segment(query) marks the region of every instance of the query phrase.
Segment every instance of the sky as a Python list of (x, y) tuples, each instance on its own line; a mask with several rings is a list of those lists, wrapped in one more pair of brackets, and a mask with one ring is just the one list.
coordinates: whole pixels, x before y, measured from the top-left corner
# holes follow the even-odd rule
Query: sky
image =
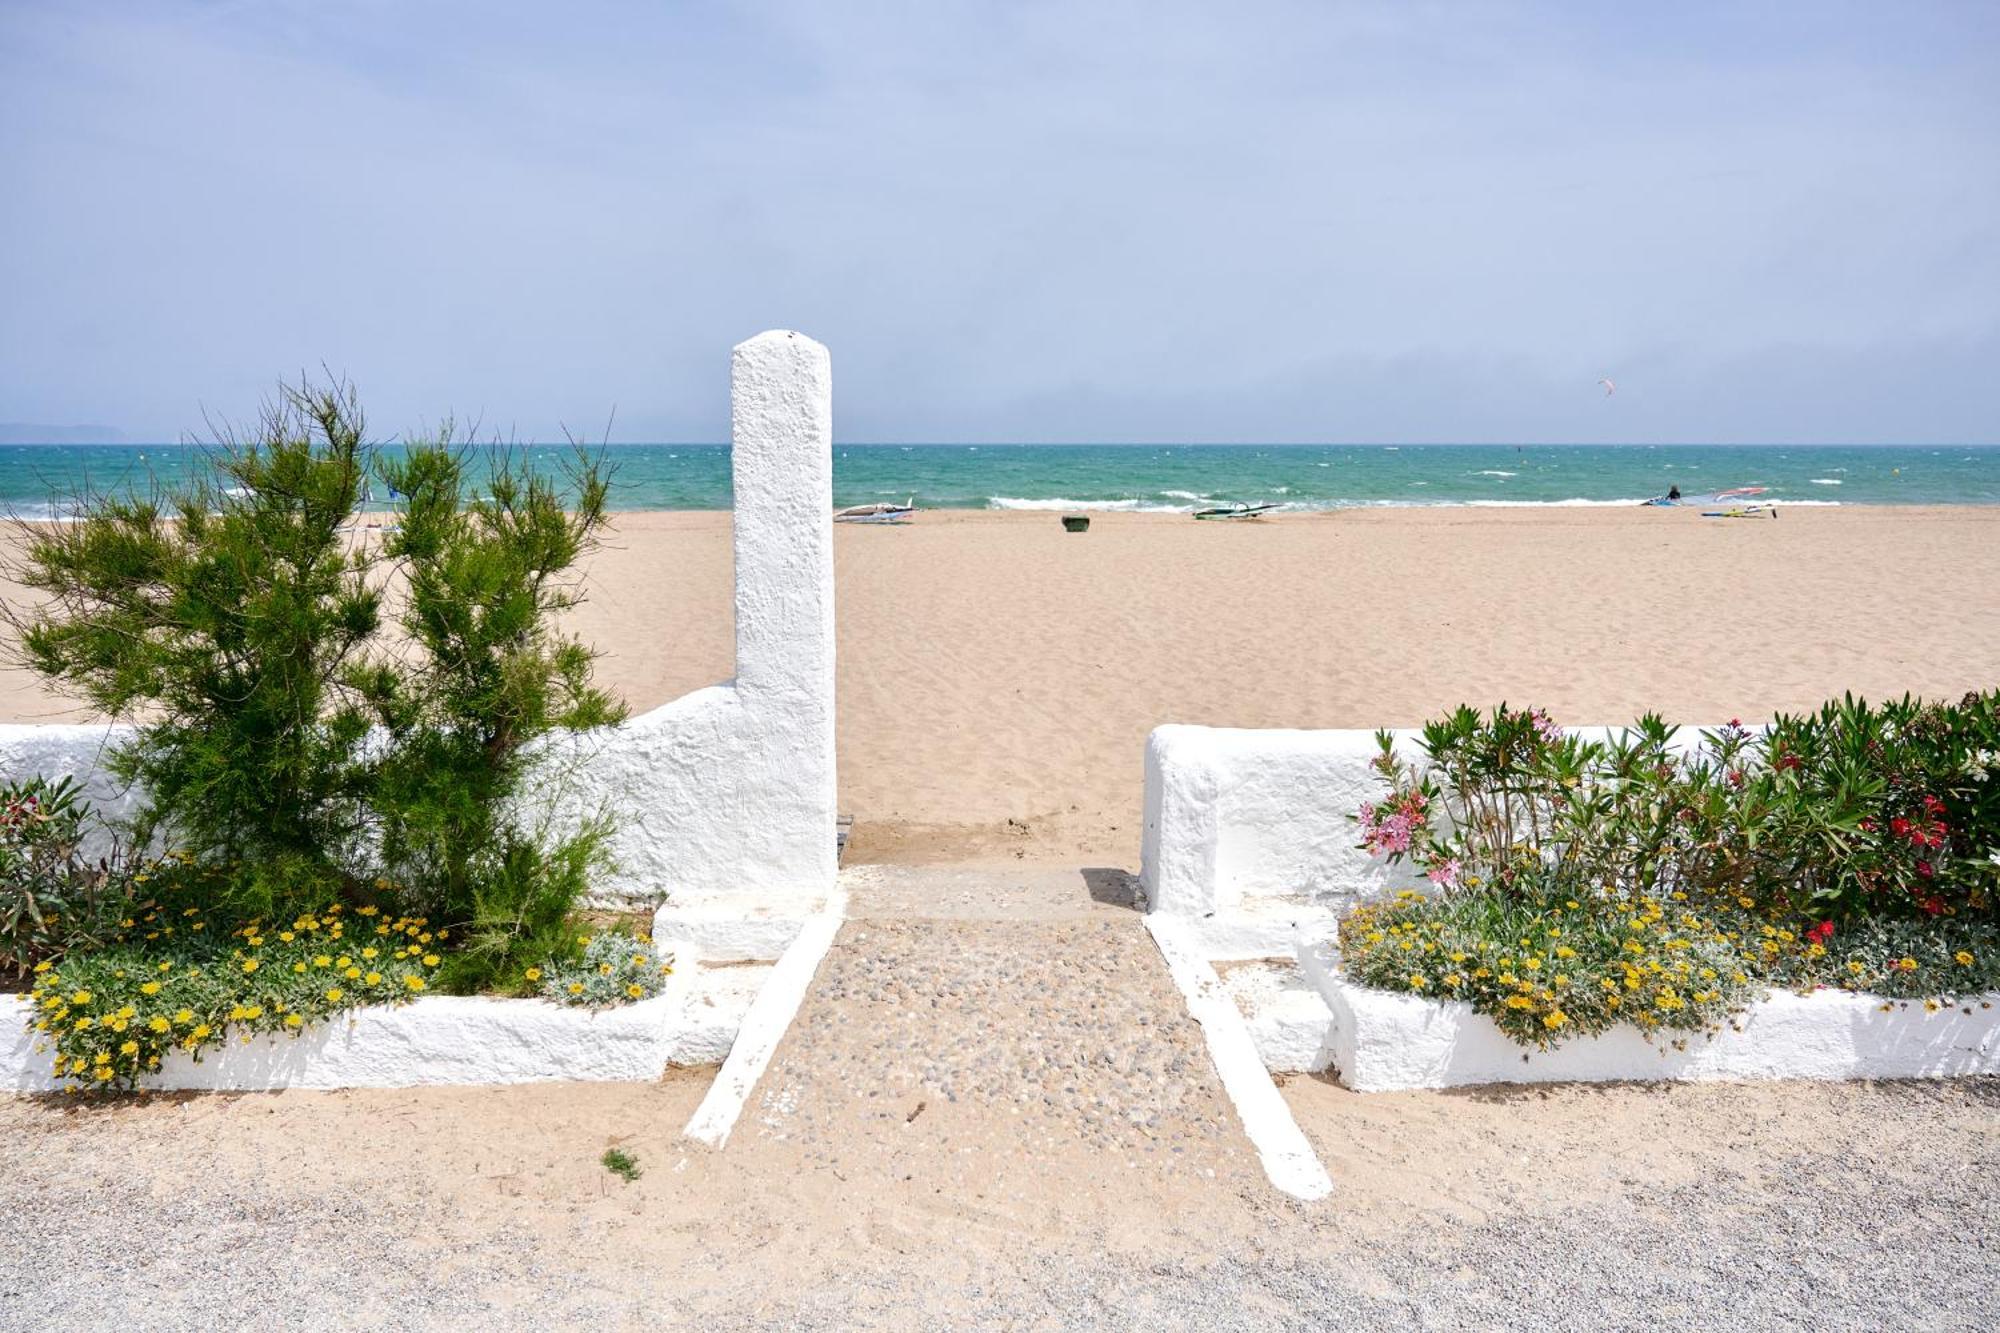
[(734, 4), (398, 0), (0, 0), (0, 421), (108, 425), (139, 441), (201, 432), (204, 416), (247, 418), (275, 380), (325, 368), (354, 381), (383, 437), (451, 416), (522, 440), (717, 441), (728, 435), (727, 349), (766, 327), (799, 328), (833, 349), (836, 433), (842, 441), (2000, 442), (2000, 4), (1261, 3), (788, 0)]

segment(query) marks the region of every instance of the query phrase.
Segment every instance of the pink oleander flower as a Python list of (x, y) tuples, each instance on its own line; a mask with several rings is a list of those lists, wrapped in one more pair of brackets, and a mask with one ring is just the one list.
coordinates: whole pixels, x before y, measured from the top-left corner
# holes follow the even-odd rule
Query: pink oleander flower
[(1426, 873), (1426, 878), (1433, 884), (1442, 888), (1449, 888), (1457, 883), (1462, 869), (1460, 859), (1451, 858), (1430, 868)]
[(1538, 708), (1530, 711), (1529, 716), (1539, 737), (1545, 742), (1552, 743), (1561, 739), (1563, 733), (1562, 729), (1545, 710)]
[(1414, 834), (1424, 823), (1423, 807), (1426, 801), (1420, 792), (1412, 792), (1398, 799), (1394, 806), (1385, 809), (1369, 803), (1362, 806), (1360, 812), (1363, 846), (1373, 854), (1386, 855), (1406, 852), (1411, 848)]

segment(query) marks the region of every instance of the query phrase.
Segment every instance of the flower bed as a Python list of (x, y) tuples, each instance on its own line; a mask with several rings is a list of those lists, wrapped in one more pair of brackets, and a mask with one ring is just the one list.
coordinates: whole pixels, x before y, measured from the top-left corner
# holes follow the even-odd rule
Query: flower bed
[(1717, 1032), (1650, 1039), (1635, 1026), (1622, 1024), (1545, 1049), (1524, 1046), (1469, 1003), (1393, 993), (1356, 984), (1341, 974), (1334, 946), (1301, 948), (1299, 961), (1332, 1011), (1326, 1042), (1341, 1084), (1358, 1091), (1374, 1092), (1513, 1082), (1656, 1080), (1908, 1078), (2000, 1074), (2000, 995), (1969, 996), (1948, 1007), (1835, 991), (1800, 994), (1780, 991), (1750, 1002)]
[[(169, 1050), (158, 1068), (137, 1076), (137, 1087), (245, 1090), (515, 1083), (561, 1080), (648, 1080), (682, 1057), (684, 1006), (673, 984), (660, 996), (620, 1008), (594, 1011), (537, 1000), (435, 996), (396, 1006), (370, 1006), (351, 1010), (290, 1035), (244, 1033), (197, 1062), (189, 1051)], [(32, 1001), (20, 996), (0, 996), (0, 1089), (45, 1092), (58, 1087), (43, 1038), (30, 1027)]]
[[(1514, 1058), (1543, 1077), (1641, 1077), (1626, 1048), (1650, 1041), (1694, 1069), (1785, 1068), (1774, 1033), (1828, 1022), (1874, 1033), (1845, 1056), (1799, 1057), (1801, 1077), (1824, 1063), (1837, 1070), (1931, 1072), (1942, 1039), (1942, 1073), (1978, 1066), (1990, 1050), (1992, 1001), (2000, 981), (2000, 693), (1938, 706), (1907, 700), (1877, 710), (1849, 698), (1804, 718), (1779, 717), (1761, 735), (1732, 722), (1687, 750), (1653, 717), (1602, 743), (1568, 736), (1541, 710), (1460, 711), (1422, 731), (1422, 760), (1410, 763), (1383, 735), (1377, 769), (1389, 792), (1357, 813), (1364, 849), (1418, 870), (1428, 887), (1357, 908), (1341, 923), (1339, 960), (1314, 963), (1354, 1061), (1369, 1062), (1367, 1024), (1411, 1031), (1413, 1071), (1354, 1074), (1361, 1082), (1395, 1087), (1475, 1069), (1493, 1077), (1526, 1075), (1479, 1052), (1496, 1035), (1515, 1045)], [(1597, 1054), (1538, 1059), (1570, 1043)], [(1462, 1059), (1436, 1044), (1469, 1041)], [(1914, 1041), (1907, 1053), (1880, 1042)]]

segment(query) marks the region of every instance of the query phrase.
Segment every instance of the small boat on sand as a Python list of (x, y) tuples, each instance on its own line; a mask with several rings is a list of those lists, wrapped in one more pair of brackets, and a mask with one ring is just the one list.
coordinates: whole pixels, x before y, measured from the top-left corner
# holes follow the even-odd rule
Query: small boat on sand
[(836, 522), (884, 524), (896, 524), (905, 522), (916, 513), (913, 496), (902, 505), (890, 502), (859, 505), (837, 510), (834, 516)]
[(1192, 517), (1201, 520), (1236, 519), (1257, 518), (1269, 512), (1282, 508), (1280, 504), (1273, 502), (1254, 504), (1236, 502), (1234, 503), (1195, 510)]
[(1719, 504), (1732, 506), (1754, 501), (1754, 497), (1766, 494), (1769, 488), (1761, 486), (1746, 486), (1704, 494), (1683, 495), (1676, 489), (1665, 495), (1642, 501), (1642, 505), (1659, 507), (1713, 505)]

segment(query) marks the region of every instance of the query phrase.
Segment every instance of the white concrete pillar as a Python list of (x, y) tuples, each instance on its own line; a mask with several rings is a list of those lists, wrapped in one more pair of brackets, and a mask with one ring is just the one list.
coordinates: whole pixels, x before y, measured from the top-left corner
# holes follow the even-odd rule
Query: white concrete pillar
[(825, 706), (800, 719), (813, 733), (799, 736), (800, 748), (824, 759), (825, 776), (832, 781), (832, 714), (835, 662), (831, 484), (831, 359), (826, 347), (796, 332), (772, 330), (737, 345), (732, 356), (732, 411), (737, 687), (746, 693), (791, 696)]
[(731, 380), (737, 692), (754, 744), (763, 751), (751, 807), (780, 825), (758, 829), (754, 841), (781, 844), (767, 851), (776, 878), (795, 889), (824, 892), (836, 877), (835, 641), (832, 498), (832, 396), (830, 354), (825, 346), (797, 332), (773, 330), (734, 347)]

